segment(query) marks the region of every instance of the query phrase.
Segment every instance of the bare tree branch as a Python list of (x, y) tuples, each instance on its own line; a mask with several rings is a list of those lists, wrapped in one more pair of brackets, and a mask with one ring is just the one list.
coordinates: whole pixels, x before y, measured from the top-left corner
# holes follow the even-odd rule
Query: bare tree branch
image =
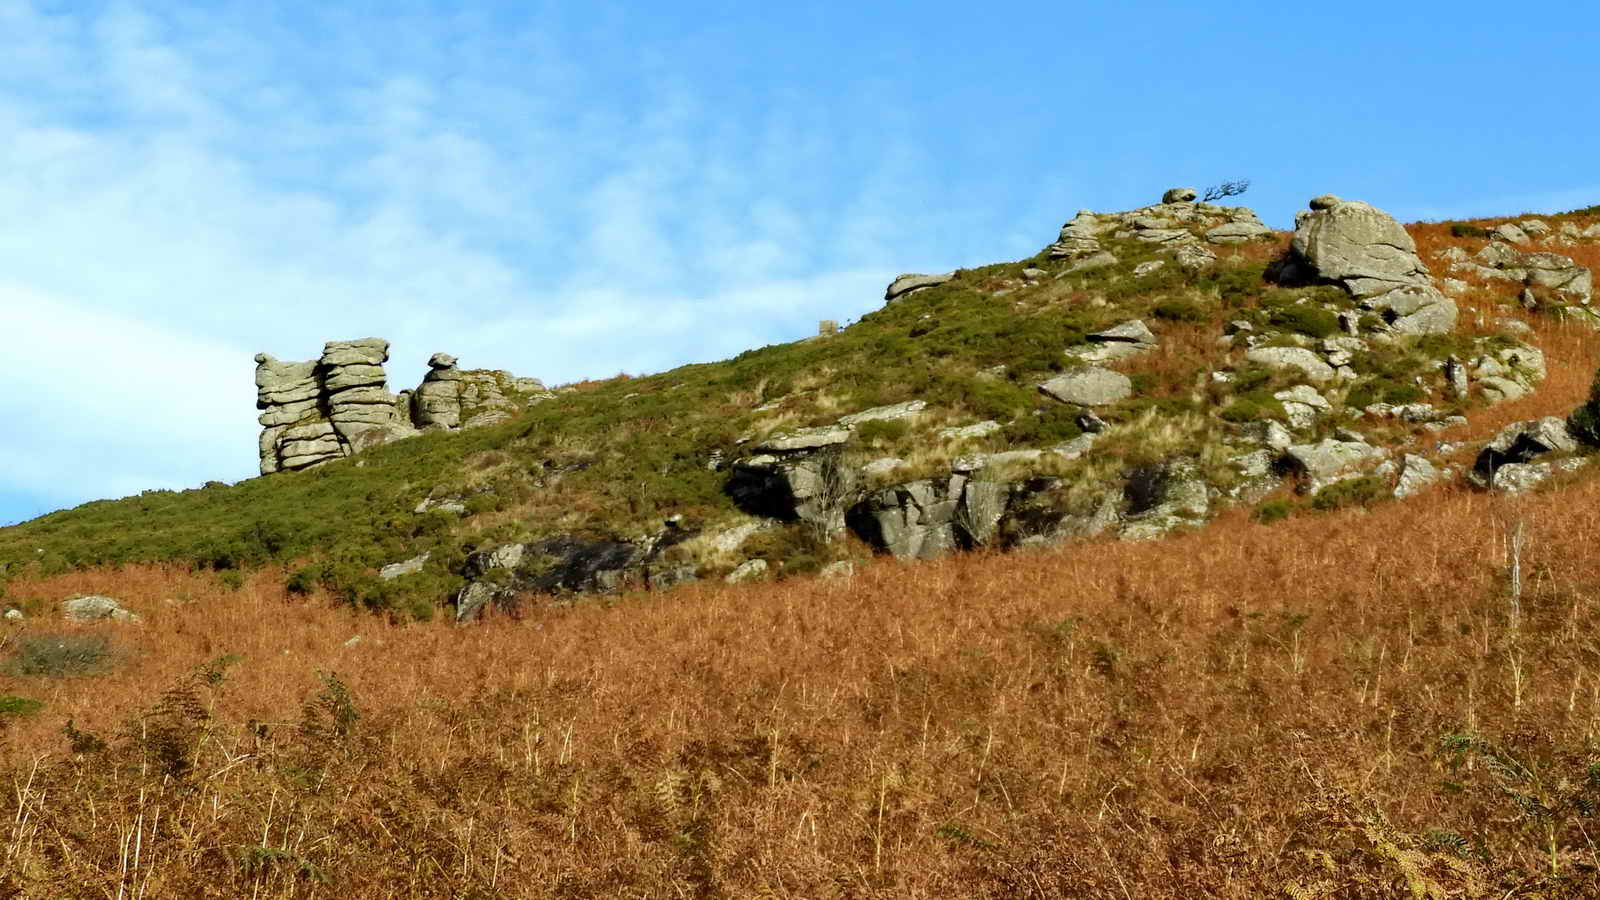
[(1200, 202), (1209, 202), (1231, 196), (1240, 195), (1247, 191), (1252, 183), (1247, 179), (1228, 181), (1206, 188)]

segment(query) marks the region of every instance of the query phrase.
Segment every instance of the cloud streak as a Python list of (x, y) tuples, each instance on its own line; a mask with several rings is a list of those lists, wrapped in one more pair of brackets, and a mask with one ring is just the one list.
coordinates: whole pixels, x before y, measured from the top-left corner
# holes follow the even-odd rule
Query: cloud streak
[[(90, 498), (251, 475), (255, 434), (250, 355), (261, 349), (283, 358), (314, 358), (324, 340), (375, 335), (393, 340), (392, 386), (415, 384), (432, 350), (556, 382), (665, 368), (810, 334), (819, 318), (846, 319), (872, 308), (891, 269), (881, 267), (884, 247), (905, 230), (892, 186), (909, 180), (907, 147), (886, 140), (874, 170), (853, 182), (824, 183), (832, 141), (802, 111), (731, 121), (678, 80), (641, 88), (632, 108), (593, 109), (584, 94), (599, 75), (537, 39), (530, 59), (498, 72), (413, 67), (379, 47), (416, 45), (415, 23), (388, 34), (345, 32), (330, 47), (338, 77), (328, 88), (290, 75), (303, 49), (255, 45), (249, 21), (164, 18), (134, 4), (115, 4), (94, 18), (50, 17), (14, 1), (0, 9), (0, 24), (19, 37), (20, 51), (0, 67), (0, 218), (28, 225), (0, 233), (6, 331), (23, 348), (25, 375), (0, 405), (8, 419), (33, 425), (5, 443), (0, 494), (29, 496), (35, 506), (0, 520)], [(19, 86), (40, 75), (62, 75), (47, 91)], [(536, 95), (511, 86), (519, 77), (545, 89)], [(491, 57), (491, 37), (468, 34)]]

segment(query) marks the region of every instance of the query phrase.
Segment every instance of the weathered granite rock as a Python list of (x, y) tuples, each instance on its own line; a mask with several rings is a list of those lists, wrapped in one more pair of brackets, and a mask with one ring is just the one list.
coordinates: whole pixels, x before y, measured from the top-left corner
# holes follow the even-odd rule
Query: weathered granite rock
[(1161, 200), (1162, 204), (1185, 203), (1196, 201), (1199, 195), (1196, 189), (1191, 187), (1177, 187), (1169, 189), (1163, 193)]
[(1087, 345), (1070, 348), (1065, 352), (1081, 361), (1098, 363), (1114, 361), (1147, 352), (1157, 347), (1157, 339), (1142, 320), (1134, 319), (1119, 324), (1087, 336)]
[(1586, 457), (1553, 462), (1521, 463), (1508, 464), (1495, 471), (1493, 479), (1487, 486), (1494, 491), (1511, 494), (1521, 493), (1536, 487), (1556, 474), (1575, 471), (1584, 467), (1589, 461)]
[(1311, 267), (1321, 279), (1339, 283), (1356, 297), (1368, 297), (1408, 285), (1430, 286), (1429, 275), (1417, 255), (1414, 241), (1399, 223), (1382, 211), (1359, 201), (1328, 200), (1326, 194), (1311, 211), (1299, 214), (1291, 247), (1293, 252)]
[(1070, 274), (1117, 265), (1118, 258), (1108, 251), (1098, 251), (1077, 260), (1064, 270), (1064, 274)]
[(503, 545), (469, 555), (462, 570), (469, 582), (457, 595), (457, 622), (478, 616), (490, 607), (514, 616), (520, 613), (522, 598), (534, 594), (601, 593), (616, 590), (630, 576), (644, 580), (645, 568), (657, 551), (671, 542), (658, 542), (653, 548), (625, 541), (589, 540), (566, 535), (559, 535), (528, 543)]
[(1086, 406), (1099, 406), (1110, 405), (1128, 397), (1132, 394), (1132, 382), (1128, 377), (1117, 372), (1095, 366), (1087, 366), (1054, 377), (1038, 385), (1040, 391), (1062, 402)]
[(902, 274), (892, 281), (885, 290), (885, 302), (890, 302), (918, 291), (944, 284), (954, 278), (954, 272), (944, 274)]
[(1150, 540), (1164, 535), (1178, 527), (1200, 523), (1206, 518), (1210, 505), (1209, 489), (1189, 460), (1176, 460), (1171, 462), (1137, 467), (1127, 476), (1124, 487), (1124, 512), (1118, 536), (1124, 540)]
[(1262, 223), (1240, 222), (1231, 222), (1206, 230), (1205, 236), (1208, 242), (1219, 244), (1238, 244), (1273, 234), (1273, 230)]
[(1481, 449), (1472, 469), (1473, 481), (1485, 487), (1500, 482), (1499, 471), (1511, 466), (1524, 464), (1553, 453), (1570, 453), (1578, 450), (1579, 442), (1570, 431), (1565, 420), (1554, 416), (1514, 423), (1505, 427)]
[(760, 453), (771, 453), (816, 450), (845, 443), (850, 437), (852, 430), (848, 425), (833, 425), (798, 429), (774, 435), (756, 444), (753, 449)]
[(420, 572), (430, 558), (431, 553), (425, 553), (404, 561), (383, 566), (379, 572), (379, 579), (384, 580), (391, 580)]
[(892, 486), (873, 493), (850, 510), (848, 520), (853, 531), (878, 549), (901, 559), (932, 559), (962, 547), (982, 546), (994, 539), (1009, 502), (1011, 488), (1005, 482), (975, 480), (959, 473), (940, 478), (923, 479)]
[(1332, 380), (1335, 374), (1333, 368), (1314, 352), (1308, 349), (1296, 347), (1260, 347), (1248, 351), (1245, 357), (1247, 361), (1272, 368), (1297, 370), (1314, 382), (1326, 382)]
[(1453, 331), (1459, 311), (1455, 303), (1431, 286), (1407, 286), (1365, 300), (1364, 307), (1378, 311), (1393, 333), (1403, 335), (1443, 334)]
[(1312, 200), (1311, 209), (1298, 214), (1290, 256), (1276, 268), (1276, 277), (1289, 283), (1320, 282), (1337, 284), (1361, 302), (1362, 308), (1379, 312), (1384, 323), (1383, 330), (1402, 335), (1442, 334), (1453, 330), (1458, 312), (1455, 303), (1434, 286), (1430, 273), (1417, 255), (1414, 241), (1396, 220), (1368, 204), (1325, 195)]
[(993, 420), (987, 420), (965, 426), (956, 426), (943, 428), (937, 434), (940, 439), (947, 441), (970, 440), (982, 438), (1003, 430), (1004, 426)]
[(1406, 454), (1401, 461), (1397, 482), (1393, 492), (1394, 497), (1403, 499), (1418, 493), (1430, 485), (1441, 480), (1445, 475), (1426, 458), (1412, 454)]
[(61, 609), (65, 618), (71, 621), (82, 622), (109, 620), (137, 623), (142, 619), (140, 615), (123, 607), (119, 601), (109, 596), (97, 595), (77, 595), (62, 602)]
[(383, 366), (388, 358), (389, 342), (378, 338), (327, 342), (318, 361), (282, 362), (265, 353), (255, 356), (258, 419), (263, 428), (258, 442), (261, 474), (306, 468), (357, 453), (372, 446), (417, 435), (421, 427), (438, 428), (472, 427), (506, 420), (516, 410), (551, 396), (536, 379), (517, 378), (503, 371), (459, 371), (455, 358), (441, 352), (430, 359), (430, 374), (416, 392), (389, 393)]
[(1515, 244), (1523, 244), (1528, 243), (1532, 240), (1526, 232), (1515, 224), (1507, 222), (1495, 227), (1490, 232), (1490, 237), (1495, 240), (1504, 241)]
[(758, 580), (766, 577), (769, 570), (769, 563), (764, 559), (751, 559), (739, 565), (724, 578), (725, 583), (735, 584)]
[(1313, 491), (1347, 473), (1382, 452), (1362, 442), (1350, 442), (1325, 439), (1313, 444), (1293, 445), (1286, 450), (1285, 459), (1290, 469), (1305, 477)]
[(1524, 252), (1504, 243), (1491, 243), (1470, 258), (1452, 262), (1451, 271), (1476, 275), (1489, 280), (1503, 280), (1548, 290), (1562, 300), (1583, 304), (1591, 302), (1593, 294), (1593, 273), (1569, 257), (1550, 252)]
[(869, 421), (890, 421), (912, 417), (916, 415), (926, 408), (927, 402), (919, 399), (869, 409), (841, 417), (837, 422), (838, 425), (851, 428)]
[(724, 490), (737, 507), (749, 514), (781, 521), (801, 521), (817, 529), (825, 536), (835, 535), (844, 529), (846, 512), (858, 495), (863, 471), (845, 465), (830, 444), (815, 446), (799, 446), (788, 452), (767, 452), (738, 461)]
[(1330, 412), (1332, 408), (1331, 403), (1320, 393), (1308, 385), (1301, 384), (1275, 393), (1273, 397), (1283, 405), (1289, 426), (1299, 431), (1313, 427), (1320, 418)]

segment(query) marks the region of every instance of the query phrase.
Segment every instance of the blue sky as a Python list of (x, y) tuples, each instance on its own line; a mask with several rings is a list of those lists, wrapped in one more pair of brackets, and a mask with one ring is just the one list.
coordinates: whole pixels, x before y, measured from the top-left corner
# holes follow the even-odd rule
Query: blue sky
[(713, 359), (811, 333), (818, 318), (851, 319), (880, 305), (882, 286), (900, 271), (940, 271), (1034, 254), (1078, 208), (1125, 209), (1153, 202), (1165, 187), (1252, 178), (1245, 202), (1282, 228), (1308, 197), (1328, 191), (1374, 203), (1405, 219), (1568, 209), (1598, 202), (1596, 12), (1587, 4), (1531, 0), (1513, 7), (1450, 3), (793, 3), (295, 4), (78, 3), (0, 0), (0, 321), (9, 373), (0, 400), (0, 525), (96, 498), (252, 476), (256, 457), (251, 356), (312, 359), (325, 340), (375, 335), (392, 339), (391, 389), (414, 385), (432, 351), (556, 383)]

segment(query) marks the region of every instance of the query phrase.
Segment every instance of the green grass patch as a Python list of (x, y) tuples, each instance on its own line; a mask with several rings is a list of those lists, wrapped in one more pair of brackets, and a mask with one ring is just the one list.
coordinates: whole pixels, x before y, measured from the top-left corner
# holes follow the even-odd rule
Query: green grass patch
[(1384, 479), (1374, 476), (1362, 476), (1343, 480), (1323, 488), (1312, 497), (1311, 507), (1319, 511), (1328, 511), (1355, 506), (1369, 506), (1384, 496), (1386, 485)]
[(44, 707), (44, 703), (38, 700), (14, 695), (0, 695), (0, 718), (21, 718), (33, 715)]
[(59, 633), (22, 636), (16, 642), (16, 648), (5, 666), (9, 674), (27, 676), (67, 677), (97, 674), (107, 669), (112, 661), (114, 650), (108, 638), (102, 635), (78, 633)]

